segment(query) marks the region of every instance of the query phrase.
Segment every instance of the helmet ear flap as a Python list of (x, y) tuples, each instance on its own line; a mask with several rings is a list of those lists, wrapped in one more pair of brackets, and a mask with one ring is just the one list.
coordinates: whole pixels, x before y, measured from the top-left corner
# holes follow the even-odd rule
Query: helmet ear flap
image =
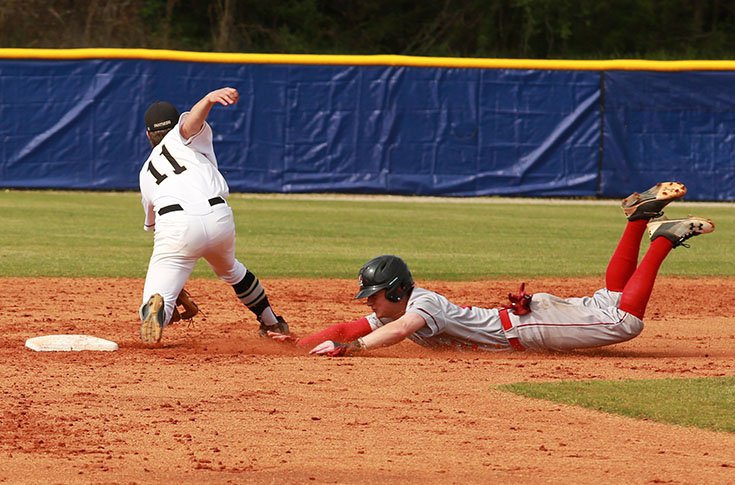
[(400, 278), (396, 278), (395, 283), (391, 282), (391, 286), (386, 289), (385, 295), (386, 299), (392, 302), (397, 303), (401, 301), (404, 297), (409, 292), (410, 286), (406, 287), (400, 280)]
[(396, 276), (393, 280), (389, 282), (388, 286), (386, 288), (385, 295), (386, 299), (392, 302), (399, 302), (403, 296), (399, 293), (401, 289), (400, 282), (400, 278)]
[(403, 295), (398, 293), (399, 288), (395, 288), (391, 291), (386, 290), (385, 296), (387, 300), (388, 300), (395, 303), (400, 302), (402, 296)]

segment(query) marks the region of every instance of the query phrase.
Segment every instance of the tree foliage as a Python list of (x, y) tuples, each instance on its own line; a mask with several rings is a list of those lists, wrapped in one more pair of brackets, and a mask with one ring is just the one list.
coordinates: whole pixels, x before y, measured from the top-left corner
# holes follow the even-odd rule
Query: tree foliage
[(51, 48), (108, 47), (166, 49), (221, 52), (337, 54), (397, 54), (425, 56), (591, 59), (599, 58), (702, 59), (729, 59), (735, 51), (735, 3), (722, 0), (453, 0), (240, 0), (0, 0), (0, 47)]

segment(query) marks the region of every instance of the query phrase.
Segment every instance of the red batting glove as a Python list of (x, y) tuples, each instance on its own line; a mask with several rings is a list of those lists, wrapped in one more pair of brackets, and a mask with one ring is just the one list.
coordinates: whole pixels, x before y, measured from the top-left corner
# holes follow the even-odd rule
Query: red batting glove
[(514, 295), (509, 293), (508, 298), (510, 301), (510, 305), (504, 305), (503, 308), (511, 311), (517, 315), (523, 315), (531, 312), (530, 305), (532, 299), (532, 295), (526, 294), (525, 291), (525, 283), (522, 283), (518, 294)]
[(333, 350), (326, 353), (326, 355), (334, 357), (346, 355), (349, 347), (349, 344), (344, 344), (336, 342), (333, 342), (334, 346)]

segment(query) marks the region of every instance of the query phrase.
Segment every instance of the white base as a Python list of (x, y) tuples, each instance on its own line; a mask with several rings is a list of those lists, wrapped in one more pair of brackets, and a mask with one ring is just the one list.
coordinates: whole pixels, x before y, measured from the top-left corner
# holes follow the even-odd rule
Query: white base
[(118, 350), (118, 344), (114, 342), (100, 338), (86, 335), (47, 335), (27, 339), (25, 346), (35, 351), (80, 351), (84, 350), (101, 351), (114, 351)]

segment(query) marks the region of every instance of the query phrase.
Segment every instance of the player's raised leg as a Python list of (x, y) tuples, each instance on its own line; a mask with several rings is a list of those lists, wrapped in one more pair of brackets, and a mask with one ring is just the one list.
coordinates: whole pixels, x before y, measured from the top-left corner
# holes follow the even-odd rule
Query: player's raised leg
[(684, 196), (687, 190), (683, 183), (675, 182), (662, 182), (641, 193), (636, 192), (621, 201), (621, 207), (628, 220), (625, 230), (608, 265), (606, 273), (606, 286), (608, 290), (621, 292), (636, 268), (638, 261), (641, 240), (645, 233), (647, 224), (650, 219), (663, 215), (662, 209), (670, 203)]
[(714, 232), (714, 223), (708, 219), (690, 216), (682, 219), (662, 219), (649, 222), (648, 229), (651, 239), (651, 245), (640, 263), (623, 290), (619, 309), (643, 319), (659, 268), (672, 249), (682, 245), (688, 247), (684, 242), (690, 238), (699, 235)]

